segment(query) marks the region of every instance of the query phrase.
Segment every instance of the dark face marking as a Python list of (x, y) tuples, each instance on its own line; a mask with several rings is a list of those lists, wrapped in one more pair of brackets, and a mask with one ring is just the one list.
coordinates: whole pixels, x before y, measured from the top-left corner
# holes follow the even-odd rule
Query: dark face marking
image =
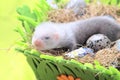
[(45, 35), (41, 37), (41, 39), (44, 43), (48, 42), (52, 40), (52, 36), (50, 35)]
[(44, 37), (46, 40), (51, 39), (49, 38), (51, 37), (48, 36)]

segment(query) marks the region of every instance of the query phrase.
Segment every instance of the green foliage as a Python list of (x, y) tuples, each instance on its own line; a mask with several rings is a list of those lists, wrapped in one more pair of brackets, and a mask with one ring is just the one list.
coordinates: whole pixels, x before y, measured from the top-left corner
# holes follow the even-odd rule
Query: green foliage
[(119, 5), (120, 1), (119, 3), (120, 0), (100, 0), (101, 3), (111, 5)]
[(94, 3), (98, 2), (106, 5), (115, 5), (120, 6), (120, 0), (84, 0), (87, 2), (85, 3), (96, 2)]
[(37, 18), (35, 14), (33, 13), (31, 13), (31, 11), (29, 7), (25, 5), (21, 8), (18, 8), (17, 10), (18, 14), (28, 17), (29, 17), (36, 20)]
[(40, 55), (40, 57), (34, 56), (29, 54), (28, 56), (27, 54), (27, 59), (32, 68), (33, 68), (38, 80), (56, 80), (57, 76), (61, 74), (65, 74), (74, 76), (75, 77), (80, 77), (81, 79), (82, 80), (120, 80), (120, 72), (116, 69), (112, 67), (109, 67), (108, 69), (98, 64), (95, 65), (95, 67), (91, 64), (86, 63), (85, 65), (82, 64), (74, 60), (65, 60), (61, 58), (60, 59), (56, 59), (58, 58), (56, 57), (45, 55)]
[(59, 8), (64, 8), (65, 6), (69, 1), (70, 0), (55, 0)]

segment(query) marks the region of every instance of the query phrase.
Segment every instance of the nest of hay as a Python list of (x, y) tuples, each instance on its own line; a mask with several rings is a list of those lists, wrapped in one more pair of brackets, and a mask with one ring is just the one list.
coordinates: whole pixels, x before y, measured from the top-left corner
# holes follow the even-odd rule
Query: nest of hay
[(83, 10), (85, 10), (85, 14), (81, 16), (79, 15), (75, 15), (75, 14), (72, 10), (68, 9), (61, 9), (51, 10), (48, 14), (48, 18), (50, 21), (57, 22), (61, 22), (62, 23), (74, 21), (82, 19), (84, 19), (96, 16), (109, 15), (113, 16), (119, 23), (120, 21), (120, 8), (116, 6), (109, 5), (105, 5), (99, 4), (101, 5), (94, 4), (90, 3), (92, 4), (87, 5), (85, 9)]
[[(50, 21), (54, 22), (63, 23), (74, 21), (88, 18), (96, 16), (109, 15), (113, 16), (113, 18), (115, 18), (119, 23), (120, 21), (120, 8), (116, 7), (118, 6), (105, 5), (99, 4), (101, 5), (96, 5), (91, 3), (90, 5), (86, 5), (88, 6), (83, 10), (85, 10), (85, 14), (81, 16), (79, 15), (75, 15), (75, 14), (72, 10), (62, 9), (53, 10), (48, 13), (48, 17)], [(107, 48), (109, 49), (105, 49), (98, 51), (94, 57), (91, 57), (89, 54), (78, 60), (79, 61), (83, 63), (92, 63), (93, 65), (94, 61), (95, 60), (99, 61), (101, 65), (106, 66), (104, 67), (112, 66), (114, 65), (115, 67), (120, 66), (120, 52), (119, 52), (114, 48)], [(65, 53), (67, 51), (62, 49), (56, 49), (58, 50), (54, 49), (56, 50), (44, 51), (46, 54), (46, 52), (51, 54), (54, 55), (61, 55)]]
[(94, 57), (89, 56), (91, 55), (86, 55), (86, 56), (78, 60), (83, 63), (92, 63), (93, 64), (96, 59), (97, 62), (98, 60), (100, 64), (106, 67), (113, 66), (117, 67), (120, 66), (120, 52), (115, 49), (111, 48), (106, 48), (108, 49), (104, 49), (97, 52)]
[(69, 51), (65, 48), (59, 48), (57, 49), (49, 50), (41, 51), (45, 54), (47, 54), (55, 56), (60, 56), (64, 54), (65, 54), (65, 52)]
[(68, 22), (75, 21), (79, 19), (79, 16), (76, 16), (72, 10), (68, 9), (56, 9), (58, 10), (53, 10), (48, 13), (48, 19), (53, 22), (58, 22), (63, 23)]

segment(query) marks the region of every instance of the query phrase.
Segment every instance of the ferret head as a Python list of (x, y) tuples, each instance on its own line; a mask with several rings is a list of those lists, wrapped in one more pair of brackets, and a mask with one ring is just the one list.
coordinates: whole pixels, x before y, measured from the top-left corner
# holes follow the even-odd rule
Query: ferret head
[(37, 27), (36, 28), (32, 38), (32, 45), (38, 50), (49, 50), (55, 48), (56, 48), (57, 44), (59, 40), (59, 35), (56, 28), (55, 27), (57, 26), (53, 25), (54, 24), (50, 22), (46, 22), (41, 24)]

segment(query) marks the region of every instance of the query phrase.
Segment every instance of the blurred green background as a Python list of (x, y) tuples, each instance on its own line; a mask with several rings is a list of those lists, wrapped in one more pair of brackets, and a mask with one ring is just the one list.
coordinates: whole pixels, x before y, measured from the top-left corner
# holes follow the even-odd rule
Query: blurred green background
[(29, 5), (31, 7), (33, 6), (36, 0), (1, 0), (0, 5), (0, 80), (36, 80), (35, 76), (31, 68), (28, 63), (27, 64), (26, 58), (23, 54), (16, 52), (14, 49), (15, 42), (20, 39), (19, 33), (18, 35), (14, 30), (17, 26), (21, 25), (19, 21), (18, 22), (17, 17), (16, 8), (21, 6), (25, 4), (25, 5)]

